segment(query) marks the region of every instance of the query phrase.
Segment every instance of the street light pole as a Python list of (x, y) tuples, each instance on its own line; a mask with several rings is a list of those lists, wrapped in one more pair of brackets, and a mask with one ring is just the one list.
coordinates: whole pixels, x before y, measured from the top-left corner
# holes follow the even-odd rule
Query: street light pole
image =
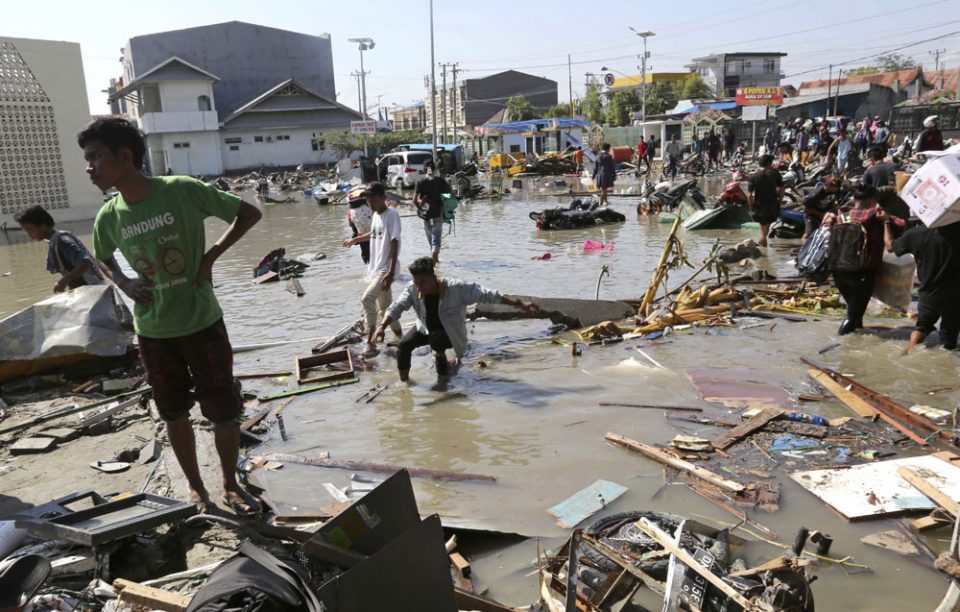
[(430, 81), (431, 91), (432, 136), (432, 156), (435, 169), (437, 162), (436, 156), (437, 146), (437, 128), (436, 105), (435, 68), (436, 64), (435, 59), (434, 36), (434, 21), (433, 0), (430, 0), (429, 6), (430, 10), (430, 46), (431, 68), (431, 77)]
[(628, 26), (635, 34), (643, 38), (644, 48), (641, 67), (642, 91), (642, 98), (641, 121), (645, 123), (646, 119), (646, 106), (647, 92), (646, 67), (648, 55), (647, 46), (647, 38), (656, 34), (650, 31), (638, 32), (633, 28)]

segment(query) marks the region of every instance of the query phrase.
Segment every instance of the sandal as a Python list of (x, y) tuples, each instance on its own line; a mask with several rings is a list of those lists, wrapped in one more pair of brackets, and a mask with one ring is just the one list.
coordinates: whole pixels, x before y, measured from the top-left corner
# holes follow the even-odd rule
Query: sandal
[(249, 517), (257, 515), (261, 512), (261, 505), (247, 493), (242, 491), (237, 493), (232, 497), (225, 494), (221, 497), (221, 502), (240, 517)]
[(197, 494), (191, 493), (189, 497), (189, 501), (194, 504), (198, 514), (208, 514), (209, 512), (210, 499), (202, 497)]

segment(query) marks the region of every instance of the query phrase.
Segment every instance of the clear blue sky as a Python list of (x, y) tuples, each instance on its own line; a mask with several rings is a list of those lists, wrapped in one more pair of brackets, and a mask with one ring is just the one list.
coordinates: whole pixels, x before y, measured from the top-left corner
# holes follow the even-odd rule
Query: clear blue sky
[[(828, 63), (840, 63), (960, 30), (960, 0), (778, 0), (719, 2), (712, 0), (687, 0), (682, 2), (607, 0), (597, 2), (533, 0), (505, 3), (434, 0), (437, 62), (460, 62), (463, 79), (512, 68), (558, 80), (560, 101), (568, 99), (567, 54), (572, 54), (574, 97), (583, 92), (584, 72), (599, 72), (604, 65), (624, 73), (636, 74), (643, 43), (626, 26), (657, 33), (648, 41), (653, 71), (679, 71), (693, 57), (716, 52), (781, 51), (789, 54), (782, 62), (787, 84), (826, 76)], [(97, 0), (74, 2), (42, 0), (7, 0), (0, 35), (80, 42), (92, 114), (108, 111), (103, 90), (120, 72), (120, 50), (132, 36), (234, 20), (239, 20), (307, 33), (331, 33), (338, 101), (356, 107), (356, 81), (348, 75), (359, 68), (358, 50), (347, 38), (365, 36), (375, 38), (376, 48), (366, 54), (368, 104), (407, 104), (425, 96), (423, 77), (430, 69), (428, 0), (339, 0), (294, 1), (218, 0), (195, 1), (173, 0), (149, 5)], [(960, 34), (899, 50), (931, 70), (935, 61), (930, 51), (946, 49), (940, 60), (950, 68), (960, 67)], [(867, 59), (845, 67), (869, 63)]]

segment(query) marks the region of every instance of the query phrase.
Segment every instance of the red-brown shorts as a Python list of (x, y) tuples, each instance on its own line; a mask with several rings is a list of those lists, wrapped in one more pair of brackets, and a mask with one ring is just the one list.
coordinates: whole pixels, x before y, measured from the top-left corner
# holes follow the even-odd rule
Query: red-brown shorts
[(232, 349), (224, 322), (220, 319), (210, 327), (195, 333), (180, 337), (159, 339), (138, 336), (141, 357), (159, 414), (164, 421), (174, 421), (187, 416), (195, 400), (200, 404), (201, 412), (205, 418), (214, 423), (225, 423), (235, 419), (243, 413), (243, 401), (235, 384), (232, 371), (233, 361)]

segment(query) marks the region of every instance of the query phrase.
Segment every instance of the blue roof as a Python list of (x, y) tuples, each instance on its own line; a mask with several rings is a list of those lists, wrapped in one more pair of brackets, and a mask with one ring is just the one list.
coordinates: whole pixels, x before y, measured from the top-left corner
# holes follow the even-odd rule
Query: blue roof
[(566, 129), (587, 126), (589, 122), (582, 120), (570, 118), (552, 118), (550, 119), (535, 119), (523, 121), (500, 123), (488, 123), (483, 126), (490, 130), (495, 130), (505, 132), (523, 132), (530, 131), (537, 128), (549, 128), (553, 122), (557, 128)]
[(707, 109), (720, 111), (725, 110), (732, 110), (738, 107), (735, 101), (722, 101), (718, 102), (714, 102), (698, 104), (689, 104), (685, 107), (680, 109), (680, 102), (676, 107), (665, 112), (665, 114), (671, 115), (688, 114)]

